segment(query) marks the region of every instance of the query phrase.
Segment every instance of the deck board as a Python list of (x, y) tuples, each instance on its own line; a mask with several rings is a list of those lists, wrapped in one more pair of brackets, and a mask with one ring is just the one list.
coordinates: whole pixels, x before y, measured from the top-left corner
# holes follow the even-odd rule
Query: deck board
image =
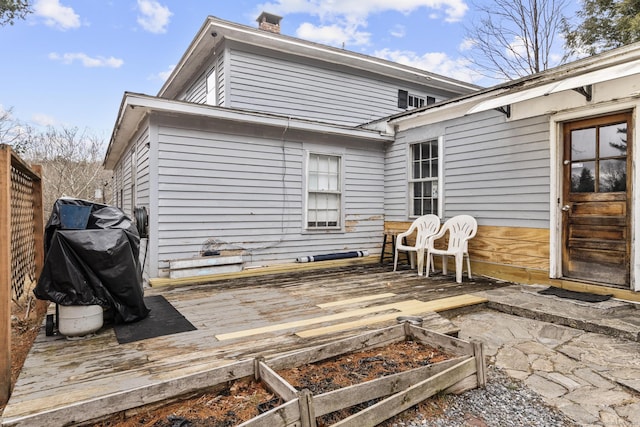
[[(70, 341), (62, 337), (46, 337), (42, 328), (27, 359), (2, 418), (3, 425), (12, 425), (17, 419), (28, 425), (29, 416), (96, 399), (113, 399), (113, 395), (124, 395), (135, 390), (144, 399), (154, 399), (144, 395), (144, 387), (155, 387), (165, 382), (258, 356), (267, 356), (321, 344), (332, 340), (395, 323), (395, 317), (404, 311), (425, 314), (425, 326), (443, 333), (455, 332), (452, 323), (434, 313), (432, 301), (502, 286), (482, 277), (458, 285), (452, 276), (418, 277), (415, 271), (405, 270), (392, 273), (390, 265), (356, 265), (345, 267), (236, 278), (196, 285), (168, 286), (147, 289), (145, 295), (162, 295), (195, 326), (197, 330), (119, 345), (112, 328), (106, 327), (86, 339)], [(339, 325), (366, 316), (372, 318), (385, 315), (384, 321), (373, 323), (362, 320), (347, 331)], [(295, 334), (298, 330), (326, 328), (325, 333), (304, 338)], [(225, 334), (236, 334), (223, 341), (216, 338)], [(90, 420), (91, 414), (74, 414)], [(260, 329), (260, 334), (246, 333)]]

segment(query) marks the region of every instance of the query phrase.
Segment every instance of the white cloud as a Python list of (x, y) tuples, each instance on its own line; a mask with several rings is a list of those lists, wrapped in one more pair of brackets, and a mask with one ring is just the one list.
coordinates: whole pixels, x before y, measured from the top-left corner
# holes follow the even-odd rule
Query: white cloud
[(354, 26), (346, 27), (342, 27), (338, 25), (316, 26), (310, 23), (302, 23), (296, 31), (296, 35), (301, 38), (333, 46), (342, 46), (343, 44), (354, 45), (365, 45), (369, 43), (371, 34), (366, 32), (358, 31)]
[(386, 49), (382, 49), (373, 53), (377, 57), (424, 70), (456, 79), (468, 82), (478, 82), (483, 76), (470, 68), (470, 62), (462, 58), (455, 59), (451, 58), (445, 53), (439, 52), (427, 53), (420, 55), (411, 51), (402, 51)]
[(338, 1), (316, 0), (275, 0), (275, 1), (257, 5), (257, 13), (267, 10), (273, 13), (282, 15), (290, 13), (304, 13), (317, 16), (322, 20), (333, 21), (337, 18), (341, 18), (348, 22), (353, 22), (366, 19), (370, 15), (384, 12), (393, 11), (408, 14), (422, 7), (444, 13), (446, 22), (457, 22), (463, 18), (468, 8), (464, 0), (342, 0)]
[(57, 124), (57, 122), (53, 117), (43, 113), (37, 113), (32, 115), (31, 120), (34, 123), (40, 126), (53, 126)]
[(57, 53), (53, 52), (48, 55), (49, 59), (59, 61), (65, 64), (71, 64), (77, 61), (81, 62), (84, 67), (92, 68), (99, 67), (118, 68), (122, 66), (124, 62), (122, 59), (111, 57), (106, 58), (101, 56), (91, 57), (84, 53), (65, 53), (61, 55)]
[(146, 31), (157, 34), (166, 32), (170, 19), (173, 14), (167, 6), (161, 5), (158, 1), (152, 0), (138, 0), (137, 4), (140, 12), (137, 21)]
[(457, 49), (462, 52), (468, 51), (472, 49), (476, 44), (476, 40), (465, 38), (460, 44)]
[[(339, 0), (274, 0), (269, 2), (258, 5), (255, 10), (256, 17), (261, 11), (266, 11), (283, 16), (295, 13), (310, 15), (319, 18), (320, 24), (303, 23), (297, 30), (296, 34), (302, 38), (336, 46), (348, 45), (366, 45), (370, 43), (371, 34), (362, 30), (367, 27), (367, 20), (369, 16), (388, 12), (397, 12), (407, 15), (421, 8), (435, 12), (436, 17), (443, 15), (446, 22), (456, 22), (462, 20), (468, 8), (464, 0)], [(395, 37), (402, 37), (405, 33), (400, 26), (390, 33)]]
[(33, 4), (34, 15), (44, 18), (46, 25), (64, 30), (80, 27), (81, 24), (79, 15), (75, 13), (72, 7), (62, 5), (59, 0), (38, 0)]
[(169, 66), (167, 70), (158, 72), (158, 73), (150, 75), (147, 80), (159, 80), (163, 81), (163, 82), (167, 80), (173, 71), (176, 65), (174, 64)]
[(397, 25), (389, 32), (392, 36), (397, 38), (401, 38), (405, 37), (406, 33), (406, 29), (405, 26), (401, 25)]
[(505, 51), (507, 57), (516, 58), (527, 58), (527, 47), (522, 37), (516, 36), (509, 46)]

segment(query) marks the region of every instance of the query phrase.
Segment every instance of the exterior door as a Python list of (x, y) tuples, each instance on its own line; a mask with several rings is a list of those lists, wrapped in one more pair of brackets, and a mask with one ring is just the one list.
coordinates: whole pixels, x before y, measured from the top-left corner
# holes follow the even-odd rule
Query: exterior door
[(630, 233), (631, 169), (632, 129), (631, 112), (567, 123), (563, 126), (564, 156), (563, 207), (563, 249), (562, 272), (565, 277), (622, 286), (630, 286)]

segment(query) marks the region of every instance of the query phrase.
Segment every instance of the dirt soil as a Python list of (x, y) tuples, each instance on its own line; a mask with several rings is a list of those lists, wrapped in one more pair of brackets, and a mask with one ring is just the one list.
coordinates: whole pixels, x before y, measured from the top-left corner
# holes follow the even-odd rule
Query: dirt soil
[[(182, 400), (169, 403), (163, 403), (121, 413), (92, 425), (96, 427), (120, 426), (125, 427), (198, 427), (202, 426), (221, 427), (235, 426), (284, 403), (278, 397), (266, 389), (262, 384), (251, 379), (244, 379), (227, 384), (197, 395), (185, 396)], [(405, 341), (382, 347), (340, 356), (315, 363), (278, 372), (297, 389), (307, 388), (315, 395), (395, 373), (439, 362), (453, 356), (434, 348), (412, 341)], [(437, 396), (381, 424), (383, 426), (391, 426), (393, 422), (414, 417), (417, 412), (424, 414), (437, 414), (442, 412), (446, 406), (446, 399)], [(376, 402), (370, 401), (354, 407), (318, 418), (318, 426), (323, 427), (334, 423)]]

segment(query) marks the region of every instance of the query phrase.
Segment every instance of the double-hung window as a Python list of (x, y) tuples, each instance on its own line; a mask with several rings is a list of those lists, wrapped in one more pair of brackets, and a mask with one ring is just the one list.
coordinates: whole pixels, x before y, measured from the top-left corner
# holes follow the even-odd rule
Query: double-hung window
[(342, 212), (342, 175), (341, 170), (342, 164), (342, 160), (341, 156), (312, 153), (309, 153), (308, 159), (307, 176), (307, 196), (306, 225), (307, 229), (338, 229), (342, 226), (341, 222)]
[(440, 184), (440, 144), (438, 139), (431, 140), (410, 145), (410, 174), (409, 183), (410, 205), (410, 217), (416, 217), (428, 214), (440, 215), (440, 211), (439, 206), (441, 205), (439, 196)]

